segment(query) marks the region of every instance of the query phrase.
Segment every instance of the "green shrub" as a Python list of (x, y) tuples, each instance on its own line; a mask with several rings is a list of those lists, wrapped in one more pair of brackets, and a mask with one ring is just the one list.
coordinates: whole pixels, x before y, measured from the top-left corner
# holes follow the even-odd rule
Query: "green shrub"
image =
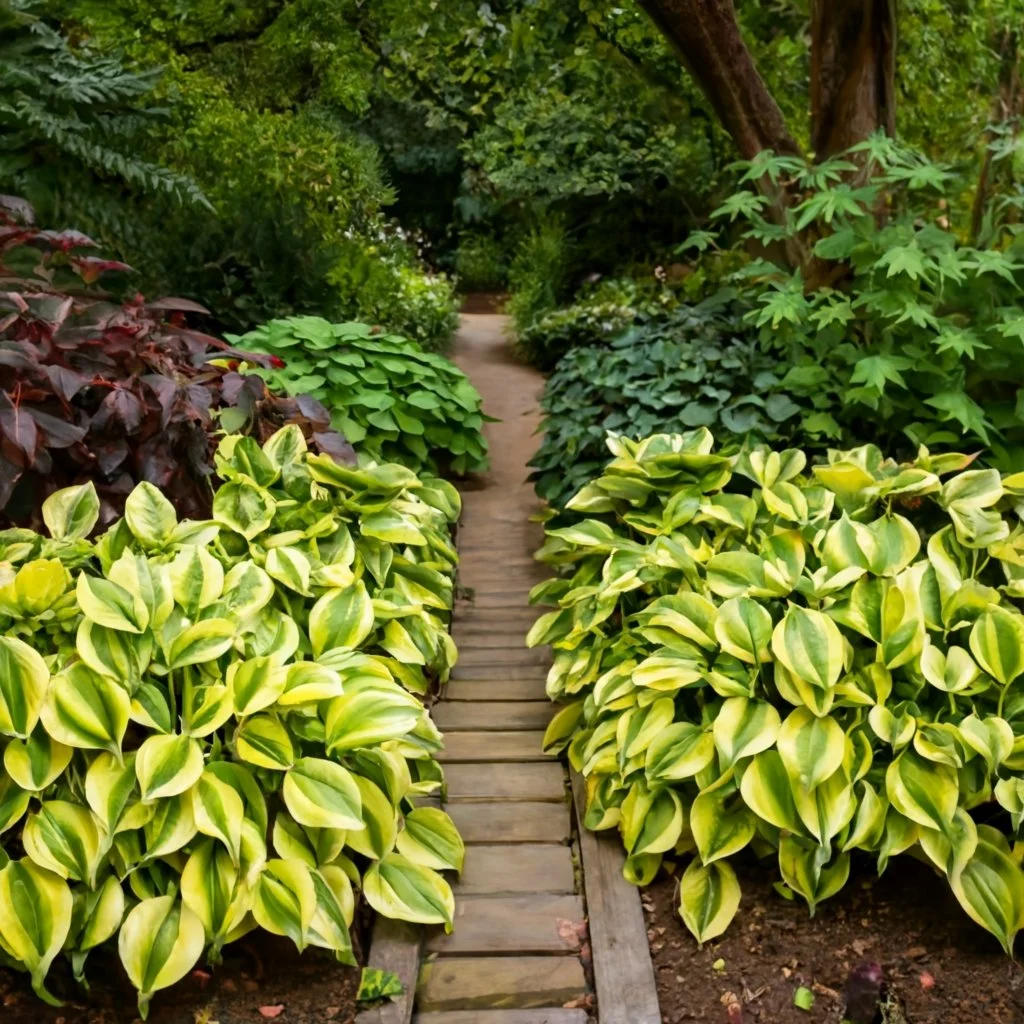
[(872, 446), (830, 452), (827, 463), (809, 469), (802, 451), (759, 448), (733, 459), (713, 452), (712, 433), (703, 427), (688, 434), (608, 439), (615, 459), (569, 503), (586, 520), (550, 529), (538, 557), (562, 573), (534, 589), (533, 600), (558, 606), (537, 620), (527, 642), (555, 647), (546, 690), (566, 703), (546, 733), (547, 750), (568, 749), (569, 762), (586, 777), (586, 827), (619, 830), (628, 854), (624, 874), (639, 885), (652, 880), (664, 856), (694, 855), (681, 882), (681, 915), (699, 942), (722, 934), (738, 908), (739, 888), (729, 859), (748, 846), (759, 856), (777, 856), (782, 881), (814, 907), (844, 886), (855, 849), (875, 857), (880, 873), (895, 854), (910, 851), (944, 875), (964, 910), (1010, 952), (1024, 912), (1024, 875), (1010, 849), (1024, 819), (1024, 532), (1020, 514), (1024, 475), (969, 469), (971, 456), (919, 452), (914, 463), (896, 464)]
[(498, 291), (507, 283), (508, 269), (502, 244), (491, 234), (473, 233), (462, 236), (456, 255), (456, 271), (460, 287), (465, 292), (471, 291), (488, 292)]
[(608, 344), (571, 348), (547, 380), (542, 401), (544, 440), (531, 462), (531, 477), (539, 495), (559, 508), (608, 461), (607, 432), (638, 438), (655, 433), (706, 425), (732, 443), (789, 441), (803, 425), (801, 438), (807, 441), (818, 422), (810, 417), (818, 397), (787, 386), (780, 354), (765, 350), (744, 321), (744, 307), (731, 301), (728, 292), (694, 306), (682, 305), (661, 319), (625, 331)]
[(457, 304), (452, 283), (445, 275), (428, 273), (401, 232), (380, 232), (373, 243), (358, 238), (348, 241), (345, 250), (327, 276), (342, 298), (337, 307), (346, 318), (358, 319), (379, 325), (389, 332), (415, 341), (428, 351), (441, 351), (448, 348), (458, 324)]
[[(787, 384), (813, 390), (828, 402), (829, 433), (877, 443), (890, 454), (911, 454), (920, 443), (938, 449), (969, 443), (988, 447), (999, 466), (1018, 466), (1024, 451), (1024, 362), (1020, 358), (1024, 316), (1021, 307), (1024, 266), (1024, 239), (1018, 231), (1019, 194), (995, 194), (986, 206), (980, 236), (965, 243), (942, 197), (962, 184), (952, 172), (880, 136), (820, 165), (763, 153), (755, 162), (739, 164), (745, 185), (711, 215), (716, 224), (743, 223), (742, 239), (790, 252), (789, 262), (753, 261), (739, 275), (755, 308), (749, 318), (769, 348), (787, 353)], [(793, 192), (797, 201), (780, 222), (753, 184), (768, 175)], [(865, 166), (863, 184), (846, 182), (854, 160)], [(713, 236), (701, 231), (690, 242), (707, 248)], [(820, 425), (823, 413), (817, 408), (804, 414)]]
[(563, 219), (550, 215), (528, 230), (516, 246), (509, 272), (509, 284), (511, 295), (506, 307), (517, 332), (521, 332), (541, 316), (557, 307), (564, 298), (568, 283), (569, 263), (569, 238)]
[(445, 813), (415, 804), (440, 785), (439, 734), (415, 695), (447, 675), (456, 654), (446, 626), (456, 557), (448, 531), (460, 508), (455, 489), (391, 464), (356, 471), (307, 452), (299, 429), (283, 428), (261, 448), (251, 438), (227, 437), (219, 448), (220, 486), (210, 521), (181, 521), (157, 488), (141, 483), (128, 498), (125, 518), (91, 544), (100, 504), (91, 483), (55, 493), (43, 507), (51, 538), (18, 529), (0, 535), (0, 733), (6, 738), (0, 805), (0, 943), (6, 960), (30, 972), (36, 993), (53, 1003), (44, 983), (53, 958), (62, 951), (81, 979), (89, 951), (115, 937), (143, 1017), (153, 993), (188, 974), (204, 952), (215, 964), (223, 946), (256, 927), (335, 952), (341, 962), (354, 963), (349, 932), (357, 886), (371, 906), (383, 915), (451, 927), (454, 898), (439, 870), (462, 865), (462, 841)]
[(514, 349), (522, 359), (541, 370), (552, 371), (569, 350), (585, 347), (605, 345), (614, 337), (620, 334), (636, 320), (637, 311), (627, 305), (588, 302), (575, 304), (549, 312), (525, 327), (515, 336)]
[(292, 394), (309, 393), (332, 411), (332, 424), (358, 449), (382, 460), (399, 462), (415, 469), (443, 469), (459, 474), (478, 471), (487, 466), (487, 445), (482, 433), (481, 397), (462, 372), (449, 360), (397, 335), (375, 334), (368, 325), (356, 323), (332, 324), (318, 317), (296, 317), (270, 322), (241, 337), (231, 337), (240, 348), (275, 355), (285, 364), (277, 370), (257, 370), (271, 386)]

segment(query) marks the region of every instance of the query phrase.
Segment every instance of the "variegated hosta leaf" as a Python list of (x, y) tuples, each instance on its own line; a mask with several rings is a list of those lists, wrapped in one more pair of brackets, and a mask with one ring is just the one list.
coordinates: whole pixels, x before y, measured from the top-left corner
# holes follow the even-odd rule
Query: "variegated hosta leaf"
[(267, 862), (259, 878), (253, 900), (252, 913), (260, 926), (270, 932), (290, 938), (300, 951), (307, 946), (309, 929), (317, 909), (317, 893), (310, 868), (299, 859), (274, 859)]
[(691, 805), (689, 823), (702, 862), (706, 865), (732, 855), (745, 847), (755, 836), (757, 825), (755, 816), (745, 804), (734, 779), (728, 774), (700, 792)]
[(80, 891), (75, 894), (72, 932), (75, 952), (81, 955), (112, 938), (121, 926), (126, 910), (126, 900), (119, 879), (114, 875), (107, 875), (106, 879), (93, 891)]
[(42, 657), (24, 641), (11, 636), (0, 636), (0, 734), (27, 739), (36, 726), (50, 683), (50, 672)]
[(983, 669), (1000, 683), (1007, 685), (1024, 671), (1024, 616), (999, 605), (988, 609), (979, 617), (971, 630), (969, 642), (971, 651)]
[(288, 732), (277, 717), (267, 714), (259, 714), (246, 719), (236, 734), (235, 741), (237, 754), (242, 760), (258, 767), (283, 771), (288, 769), (294, 763), (295, 755), (292, 740)]
[(463, 841), (450, 817), (444, 812), (436, 808), (419, 807), (404, 815), (403, 828), (399, 831), (396, 840), (397, 851), (412, 862), (438, 871), (449, 870), (461, 872), (465, 853)]
[(38, 811), (29, 815), (22, 834), (22, 842), (28, 855), (36, 864), (66, 879), (84, 882), (91, 888), (95, 885), (96, 874), (105, 851), (106, 834), (101, 830), (97, 817), (87, 808), (64, 800), (49, 800), (42, 803)]
[(121, 743), (128, 725), (131, 703), (127, 692), (113, 680), (95, 673), (82, 662), (77, 662), (54, 677), (41, 710), (42, 723), (50, 737), (68, 747), (107, 750), (120, 757)]
[(998, 846), (979, 837), (974, 854), (961, 871), (950, 878), (950, 885), (960, 904), (971, 918), (997, 938), (1008, 956), (1012, 956), (1014, 940), (1024, 918), (1024, 877), (1018, 864)]
[(156, 486), (147, 482), (142, 482), (135, 487), (125, 502), (125, 519), (134, 536), (148, 549), (158, 549), (168, 541), (177, 523), (177, 517), (171, 503)]
[(70, 888), (62, 878), (25, 858), (8, 862), (0, 871), (0, 946), (29, 971), (34, 991), (47, 1002), (57, 1007), (61, 1004), (45, 989), (45, 978), (54, 959), (64, 944), (72, 923), (73, 898)]
[(415, 698), (398, 691), (368, 689), (346, 694), (331, 700), (325, 720), (328, 753), (333, 754), (363, 747), (368, 747), (404, 736), (414, 728), (423, 714), (423, 708)]
[(285, 804), (292, 817), (301, 824), (312, 827), (357, 830), (363, 827), (361, 793), (354, 776), (342, 765), (328, 760), (308, 757), (297, 760), (285, 775), (282, 792)]
[(130, 911), (121, 928), (119, 939), (120, 958), (131, 981), (138, 991), (139, 1011), (144, 1020), (147, 1015), (149, 1003), (154, 993), (179, 981), (193, 968), (201, 955), (205, 944), (205, 934), (202, 922), (186, 905), (169, 895), (145, 899)]
[(241, 833), (244, 814), (244, 805), (241, 797), (233, 787), (213, 773), (205, 770), (191, 790), (194, 821), (199, 832), (221, 841), (227, 849), (235, 866), (239, 862), (241, 843)]
[(733, 697), (725, 701), (714, 722), (713, 734), (723, 771), (728, 768), (741, 758), (751, 756), (774, 745), (780, 731), (780, 717), (775, 708), (766, 701), (749, 700), (742, 697)]
[(203, 771), (203, 752), (198, 740), (185, 736), (158, 736), (148, 738), (138, 750), (136, 760), (136, 771), (143, 801), (151, 802), (185, 793), (198, 781)]
[(217, 951), (232, 932), (241, 925), (252, 904), (252, 892), (240, 878), (238, 869), (229, 852), (221, 845), (213, 840), (207, 840), (198, 844), (184, 866), (181, 877), (181, 894), (183, 902), (203, 924), (206, 940)]
[(818, 903), (836, 894), (844, 886), (849, 874), (849, 853), (839, 853), (834, 855), (830, 847), (811, 842), (792, 835), (782, 834), (779, 847), (779, 862), (780, 872), (787, 885), (806, 900), (812, 917)]
[(374, 622), (373, 603), (362, 581), (357, 581), (348, 587), (329, 591), (314, 604), (309, 616), (309, 633), (314, 656), (338, 647), (350, 649), (357, 647), (372, 630)]
[(64, 488), (51, 494), (42, 504), (41, 510), (46, 527), (54, 540), (74, 541), (84, 539), (91, 533), (99, 518), (100, 504), (94, 484), (90, 481), (81, 485)]
[(394, 849), (398, 832), (398, 814), (384, 791), (368, 778), (355, 774), (351, 776), (358, 790), (361, 804), (361, 820), (364, 828), (349, 831), (346, 844), (357, 853), (373, 859), (380, 859)]
[(792, 781), (777, 750), (767, 750), (755, 756), (745, 770), (741, 782), (741, 792), (745, 803), (759, 817), (778, 828), (801, 834), (805, 830), (794, 801)]
[(649, 783), (663, 783), (677, 781), (697, 775), (711, 763), (715, 755), (714, 737), (709, 730), (684, 722), (677, 722), (663, 729), (651, 742), (646, 751), (645, 760), (645, 773)]
[(791, 604), (784, 617), (776, 627), (772, 636), (772, 649), (774, 654), (791, 673), (822, 689), (826, 689), (835, 684), (842, 670), (844, 656), (842, 636), (834, 622), (820, 612)]
[(648, 854), (663, 854), (674, 848), (684, 827), (685, 817), (682, 802), (676, 793), (669, 789), (650, 790), (643, 782), (636, 782), (620, 806), (620, 829), (627, 852), (632, 856)]
[(959, 796), (959, 790), (956, 772), (948, 766), (925, 760), (916, 751), (909, 749), (902, 752), (889, 766), (886, 773), (886, 792), (893, 806), (909, 819), (925, 827), (941, 832), (947, 828), (955, 813)]
[(11, 740), (4, 751), (3, 761), (5, 770), (15, 783), (23, 789), (37, 792), (44, 789), (63, 773), (70, 761), (73, 752), (72, 748), (56, 741), (42, 728), (37, 726), (27, 741)]
[(252, 540), (271, 525), (276, 509), (276, 503), (269, 491), (246, 480), (234, 480), (221, 486), (214, 497), (213, 508), (213, 517), (220, 523), (239, 534), (247, 540)]
[(807, 708), (796, 708), (784, 721), (779, 731), (777, 743), (783, 764), (796, 785), (809, 791), (835, 773), (842, 764), (846, 748), (846, 737), (837, 721), (830, 717), (817, 717)]
[(734, 870), (727, 862), (720, 860), (706, 866), (694, 859), (683, 874), (680, 885), (680, 913), (685, 924), (700, 944), (719, 936), (727, 929), (739, 907), (740, 889)]
[(372, 864), (363, 877), (364, 893), (368, 903), (379, 913), (385, 916), (423, 924), (444, 924), (447, 932), (451, 930), (454, 916), (454, 898), (449, 885), (440, 874), (431, 869), (417, 864), (400, 854), (392, 852)]

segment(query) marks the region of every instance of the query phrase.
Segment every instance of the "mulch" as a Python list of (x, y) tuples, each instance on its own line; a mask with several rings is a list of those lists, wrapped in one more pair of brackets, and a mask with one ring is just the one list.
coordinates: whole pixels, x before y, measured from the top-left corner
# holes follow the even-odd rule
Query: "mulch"
[[(944, 880), (925, 865), (906, 856), (895, 859), (879, 880), (868, 861), (856, 862), (845, 890), (820, 905), (812, 919), (803, 900), (785, 900), (772, 887), (778, 876), (774, 866), (745, 860), (736, 866), (743, 894), (739, 913), (726, 933), (700, 950), (677, 914), (677, 879), (663, 875), (642, 895), (664, 1023), (765, 1024), (838, 1024), (843, 1018), (843, 993), (850, 971), (871, 960), (882, 966), (892, 1008), (874, 1024), (1024, 1024), (1024, 971), (1004, 955), (997, 942), (965, 915)], [(794, 1005), (794, 994), (802, 985), (813, 992), (814, 1004), (807, 1012)]]

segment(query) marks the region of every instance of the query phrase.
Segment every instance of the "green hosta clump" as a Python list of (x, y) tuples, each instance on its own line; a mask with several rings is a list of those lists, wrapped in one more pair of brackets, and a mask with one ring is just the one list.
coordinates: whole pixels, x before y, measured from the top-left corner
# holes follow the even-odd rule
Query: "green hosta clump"
[(777, 859), (783, 881), (813, 908), (844, 886), (855, 849), (872, 854), (881, 872), (893, 855), (909, 851), (943, 873), (965, 911), (1009, 949), (1024, 920), (1024, 876), (1011, 846), (1024, 818), (1024, 476), (968, 468), (970, 457), (921, 451), (915, 463), (896, 465), (871, 446), (830, 454), (827, 464), (809, 467), (801, 451), (759, 449), (733, 459), (714, 454), (712, 435), (704, 428), (687, 434), (608, 440), (615, 459), (568, 504), (584, 519), (549, 532), (539, 557), (562, 572), (534, 590), (533, 600), (558, 606), (537, 620), (528, 641), (555, 647), (547, 693), (566, 704), (547, 731), (548, 749), (567, 748), (570, 761), (586, 778), (588, 828), (618, 828), (628, 853), (625, 875), (639, 885), (651, 881), (665, 855), (695, 854), (681, 881), (681, 916), (700, 942), (721, 934), (738, 908), (739, 888), (729, 858), (745, 848)]
[(444, 469), (459, 475), (487, 468), (487, 444), (482, 434), (481, 396), (462, 372), (450, 360), (398, 335), (375, 333), (367, 323), (333, 324), (319, 317), (305, 316), (274, 320), (241, 337), (228, 336), (242, 349), (270, 354), (282, 360), (278, 369), (254, 369), (273, 387), (293, 395), (311, 394), (331, 410), (332, 426), (360, 451), (379, 459), (398, 462), (418, 471)]
[(421, 481), (407, 468), (387, 464), (354, 469), (308, 453), (298, 427), (280, 430), (262, 448), (250, 438), (227, 437), (217, 452), (219, 487), (210, 521), (180, 521), (157, 488), (141, 483), (127, 499), (125, 518), (91, 544), (100, 504), (91, 484), (56, 492), (45, 505), (48, 540), (22, 529), (0, 533), (0, 732), (4, 770), (0, 780), (0, 960), (29, 971), (38, 995), (52, 1001), (44, 982), (53, 958), (63, 953), (81, 979), (89, 950), (115, 937), (144, 1014), (152, 994), (180, 979), (204, 954), (215, 963), (223, 946), (257, 927), (333, 951), (342, 962), (353, 962), (349, 933), (357, 888), (380, 914), (412, 921), (452, 925), (453, 896), (440, 870), (461, 868), (463, 843), (445, 813), (416, 803), (441, 785), (440, 736), (416, 695), (448, 675), (456, 653), (447, 629), (456, 557), (448, 529), (459, 513), (458, 492), (442, 481)]

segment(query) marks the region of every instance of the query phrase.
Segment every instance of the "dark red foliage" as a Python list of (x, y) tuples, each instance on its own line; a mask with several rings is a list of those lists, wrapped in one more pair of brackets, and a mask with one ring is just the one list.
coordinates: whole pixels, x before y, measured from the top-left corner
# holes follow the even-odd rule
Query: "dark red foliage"
[(55, 489), (93, 479), (103, 502), (102, 524), (117, 516), (134, 483), (146, 479), (166, 492), (183, 516), (204, 517), (209, 513), (213, 451), (220, 433), (243, 431), (263, 440), (288, 421), (300, 424), (312, 447), (342, 461), (354, 461), (354, 453), (343, 437), (330, 429), (330, 416), (321, 404), (306, 396), (280, 397), (269, 392), (259, 376), (236, 372), (241, 363), (268, 365), (268, 357), (236, 351), (223, 341), (186, 326), (185, 314), (207, 312), (188, 299), (167, 298), (148, 303), (140, 294), (122, 303), (89, 287), (104, 273), (131, 271), (125, 264), (79, 253), (96, 245), (91, 239), (75, 231), (42, 231), (34, 228), (31, 207), (14, 197), (0, 197), (0, 521), (35, 525), (43, 499)]

